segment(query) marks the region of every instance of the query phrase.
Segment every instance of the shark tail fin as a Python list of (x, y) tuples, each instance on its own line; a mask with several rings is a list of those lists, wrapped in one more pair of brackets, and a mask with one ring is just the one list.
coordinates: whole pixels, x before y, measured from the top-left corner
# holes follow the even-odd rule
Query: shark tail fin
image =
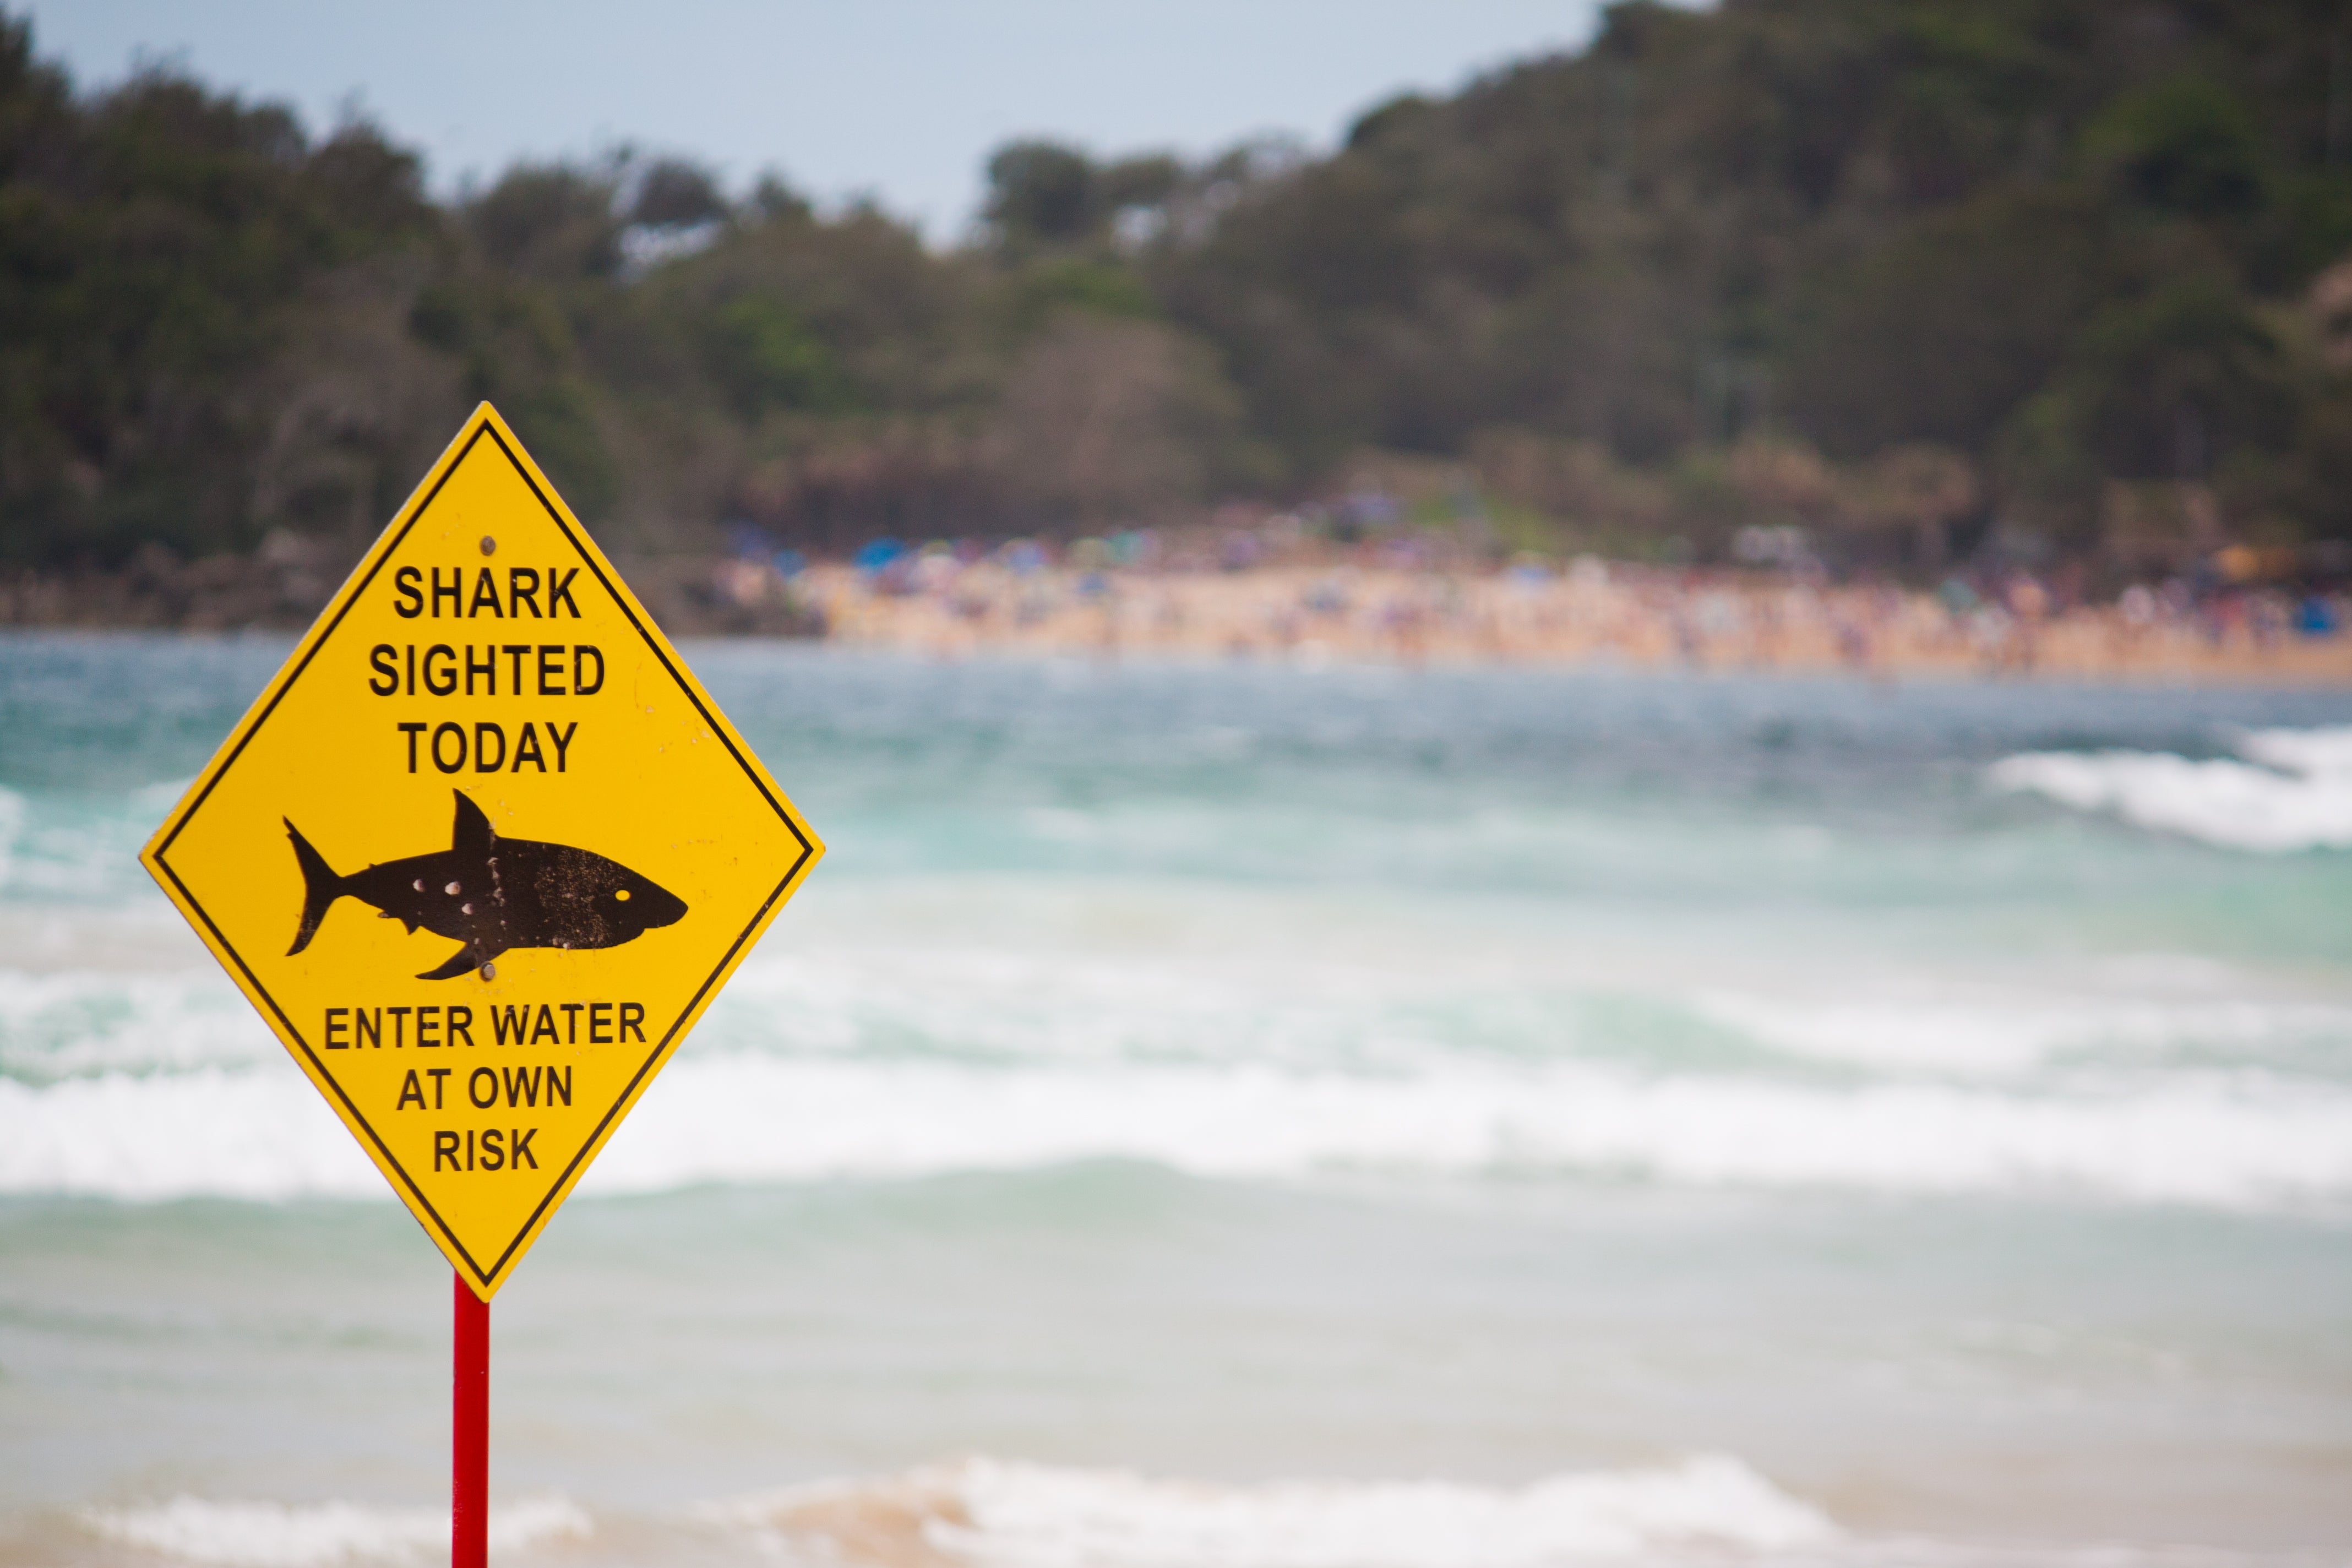
[(330, 905), (345, 891), (344, 879), (331, 869), (322, 856), (309, 843), (289, 819), (283, 819), (305, 881), (304, 899), (299, 927), (288, 956), (301, 952), (312, 940)]

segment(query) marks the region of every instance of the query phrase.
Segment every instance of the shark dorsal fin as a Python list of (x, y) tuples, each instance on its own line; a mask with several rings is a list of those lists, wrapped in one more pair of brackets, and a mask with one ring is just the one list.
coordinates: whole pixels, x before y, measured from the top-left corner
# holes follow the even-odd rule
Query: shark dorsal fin
[(461, 861), (488, 860), (493, 850), (496, 837), (491, 824), (480, 808), (460, 791), (455, 792), (456, 812), (451, 850)]

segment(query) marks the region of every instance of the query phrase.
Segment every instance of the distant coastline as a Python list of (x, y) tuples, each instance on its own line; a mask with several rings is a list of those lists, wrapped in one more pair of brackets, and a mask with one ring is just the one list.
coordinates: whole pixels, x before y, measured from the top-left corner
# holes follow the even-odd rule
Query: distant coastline
[[(832, 562), (785, 571), (766, 560), (665, 555), (620, 561), (625, 576), (672, 635), (789, 637), (944, 658), (994, 653), (1262, 658), (1303, 663), (1590, 665), (1738, 671), (2352, 687), (2352, 605), (2341, 597), (2256, 587), (2191, 593), (2181, 584), (2129, 589), (2111, 602), (2066, 602), (2029, 574), (1990, 584), (1954, 577), (1936, 592), (1889, 584), (1828, 584), (1794, 573), (1689, 570), (1581, 557), (1570, 563), (1432, 567), (1380, 559), (1377, 552), (1220, 568), (1054, 564), (998, 552), (970, 560), (946, 552), (906, 555), (886, 571)], [(177, 563), (156, 552), (121, 571), (0, 576), (0, 628), (301, 629), (325, 603), (348, 566), (309, 542), (277, 539), (252, 556)]]
[[(790, 550), (840, 562), (877, 542), (1297, 527), (1367, 563), (1443, 533), (1488, 572), (1527, 552), (1716, 569), (1790, 570), (1934, 589), (1958, 572), (1979, 599), (2029, 570), (2056, 607), (2184, 578), (2195, 617), (2259, 583), (2340, 588), (2352, 563), (2352, 95), (2328, 26), (2262, 6), (1973, 7), (1958, 34), (1946, 4), (1604, 6), (1584, 47), (1507, 62), (1451, 91), (1370, 104), (1328, 152), (1262, 139), (1189, 155), (1022, 137), (992, 150), (977, 221), (940, 246), (864, 200), (817, 203), (776, 174), (737, 183), (685, 152), (521, 160), (436, 199), (417, 153), (356, 110), (314, 138), (292, 109), (213, 88), (170, 61), (80, 88), (37, 48), (33, 21), (0, 17), (0, 103), (16, 137), (0, 174), (12, 245), (6, 440), (0, 447), (0, 618), (14, 625), (296, 625), (323, 590), (303, 536), (358, 552), (485, 398), (606, 549), (687, 558), (658, 613), (682, 629), (788, 634), (791, 595), (745, 604), (710, 587), (722, 558)], [(1419, 626), (1408, 594), (1393, 630), (1298, 641), (1481, 658), (1482, 633)], [(1684, 628), (1625, 632), (1617, 658), (1713, 658), (1719, 627)], [(1997, 668), (2044, 652), (1976, 622)], [(1857, 609), (1829, 626), (1847, 645), (1886, 618)], [(1593, 637), (1545, 636), (1543, 657), (1583, 657)], [(1291, 564), (1280, 552), (1198, 567)]]

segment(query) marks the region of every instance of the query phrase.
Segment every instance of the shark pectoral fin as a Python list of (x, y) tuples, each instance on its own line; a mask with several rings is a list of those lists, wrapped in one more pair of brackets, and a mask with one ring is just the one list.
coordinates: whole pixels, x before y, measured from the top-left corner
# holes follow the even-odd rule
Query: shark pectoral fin
[(485, 946), (469, 942), (437, 967), (418, 975), (419, 979), (442, 980), (455, 978), (475, 970), (485, 969), (506, 950), (503, 946)]
[(416, 978), (427, 980), (445, 980), (460, 976), (476, 969), (488, 959), (478, 954), (474, 946), (469, 944), (462, 948), (436, 968), (418, 974)]

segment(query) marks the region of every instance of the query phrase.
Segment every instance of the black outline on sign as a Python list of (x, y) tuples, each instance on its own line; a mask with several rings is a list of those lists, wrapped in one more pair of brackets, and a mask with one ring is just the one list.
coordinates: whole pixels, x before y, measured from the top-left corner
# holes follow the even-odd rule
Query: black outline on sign
[[(706, 707), (697, 686), (672, 661), (665, 642), (640, 621), (628, 596), (606, 575), (597, 559), (489, 420), (484, 419), (343, 602), (195, 797), (180, 814), (152, 857), (225, 952), (234, 960), (254, 994), (260, 996), (336, 1098), (441, 1233), (485, 1286), (497, 1278), (629, 1101), (743, 945), (810, 859), (814, 847), (793, 816), (772, 793), (758, 768), (740, 752), (729, 727)], [(782, 877), (687, 1002), (491, 1267), (484, 1270), (314, 1052), (310, 1045), (166, 859), (170, 847), (307, 669), (377, 575), (485, 435), (492, 440), (596, 580), (791, 833), (800, 850)]]

